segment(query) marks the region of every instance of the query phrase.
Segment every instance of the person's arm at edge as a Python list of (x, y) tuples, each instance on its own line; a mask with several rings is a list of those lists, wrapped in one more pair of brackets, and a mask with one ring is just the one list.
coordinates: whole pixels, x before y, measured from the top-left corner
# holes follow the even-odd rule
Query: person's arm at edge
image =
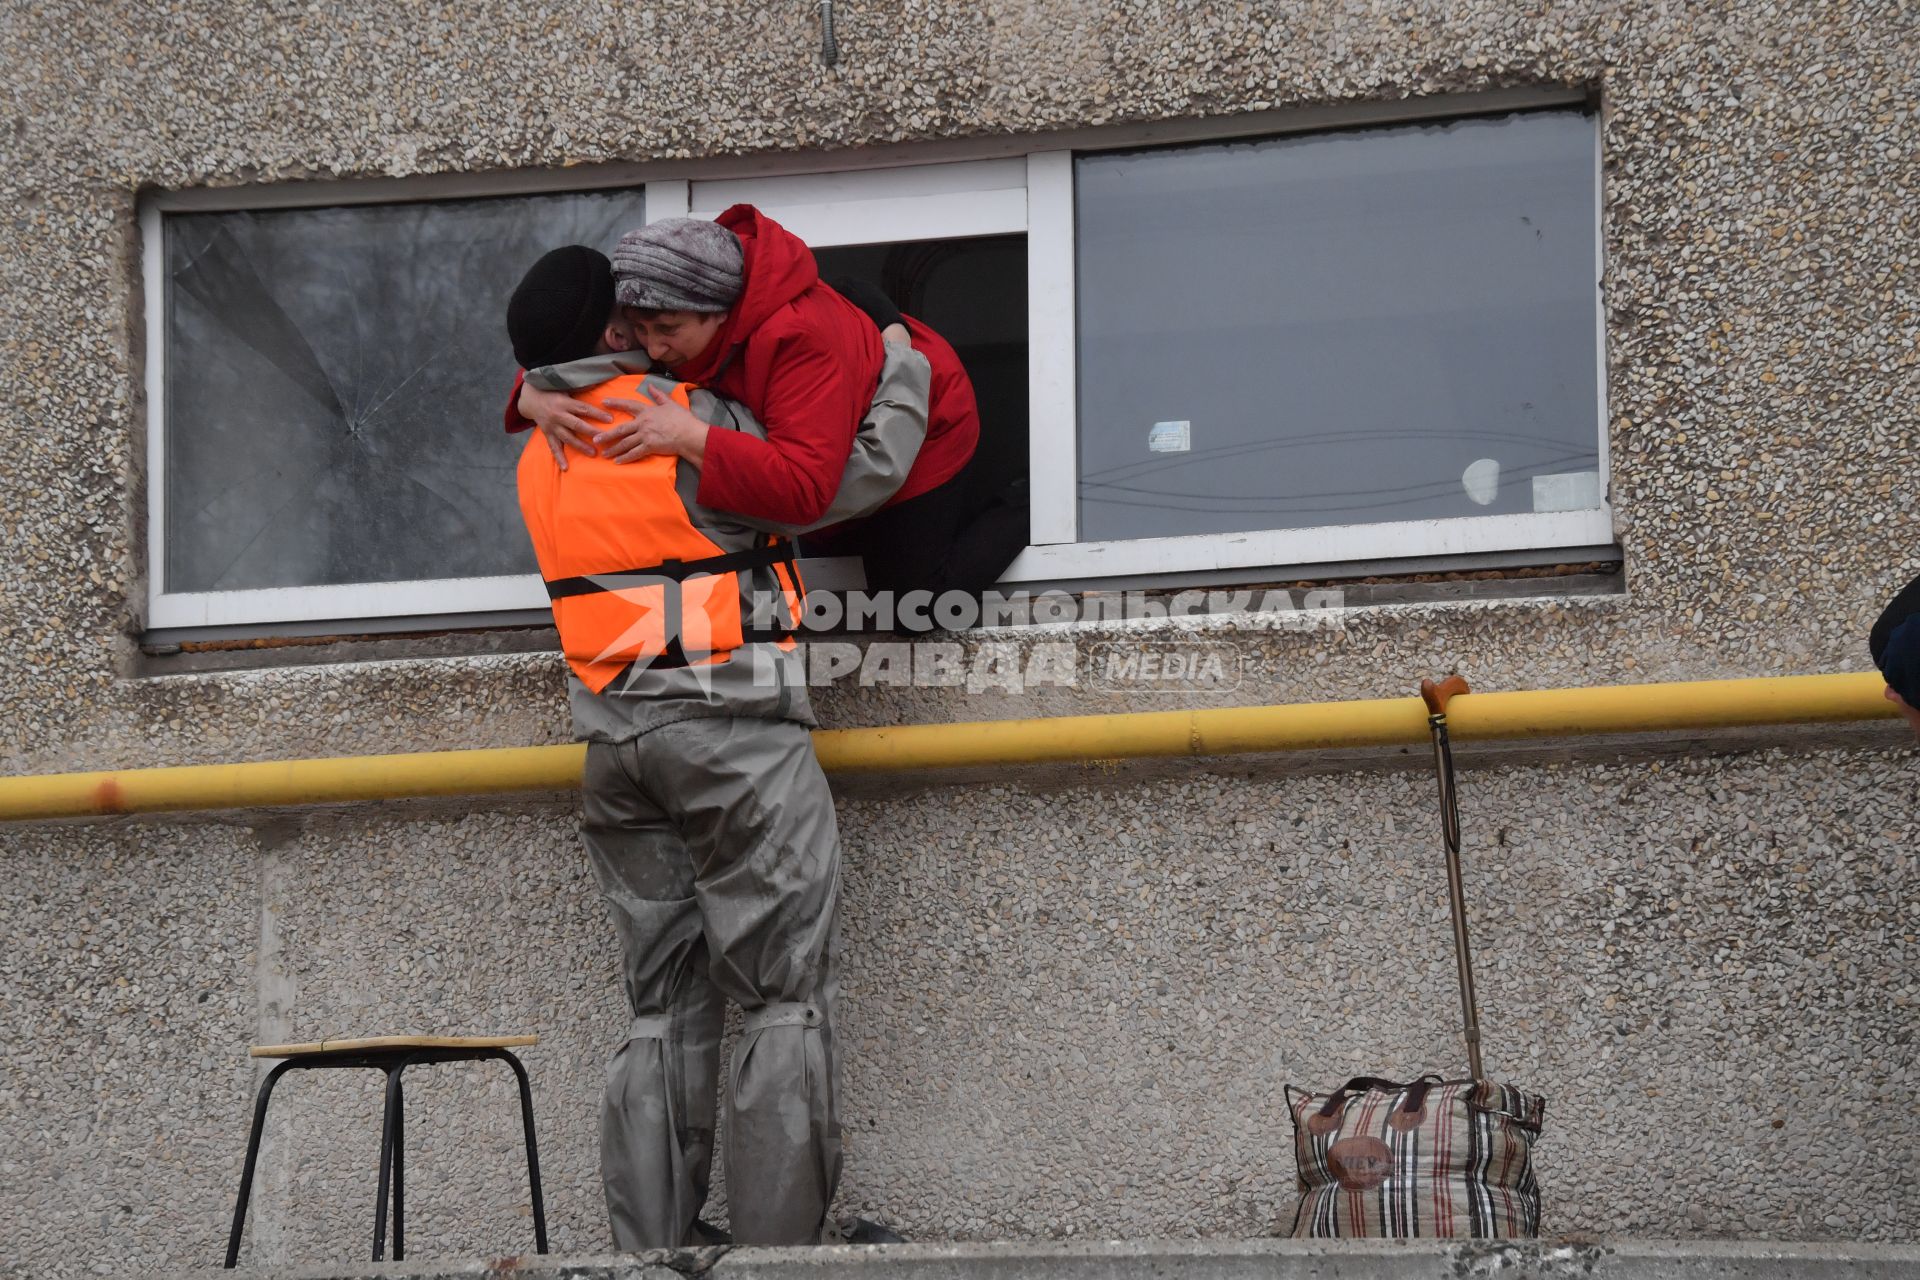
[(1920, 738), (1920, 708), (1901, 694), (1897, 685), (1913, 683), (1908, 673), (1920, 663), (1920, 634), (1912, 634), (1920, 624), (1913, 620), (1920, 615), (1920, 578), (1916, 578), (1900, 591), (1885, 608), (1870, 630), (1869, 647), (1886, 682), (1884, 697), (1893, 704)]

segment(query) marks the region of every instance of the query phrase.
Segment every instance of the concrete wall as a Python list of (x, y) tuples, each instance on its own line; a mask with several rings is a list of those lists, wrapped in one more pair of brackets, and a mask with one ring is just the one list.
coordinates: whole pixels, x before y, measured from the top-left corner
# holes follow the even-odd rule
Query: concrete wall
[[(508, 171), (566, 163), (853, 147), (1535, 84), (1596, 84), (1604, 101), (1606, 295), (1612, 491), (1627, 574), (1623, 594), (1362, 608), (1318, 628), (1204, 624), (1246, 654), (1250, 677), (1225, 702), (1402, 695), (1419, 675), (1458, 666), (1488, 689), (1861, 668), (1872, 613), (1920, 564), (1907, 492), (1920, 338), (1914, 261), (1916, 30), (1900, 5), (989, 3), (957, 7), (840, 0), (841, 65), (821, 68), (811, 4), (575, 7), (184, 3), (162, 6), (41, 5), (0, 14), (0, 274), (4, 392), (15, 426), (0, 463), (0, 762), (10, 772), (562, 741), (568, 734), (557, 659), (528, 653), (314, 665), (289, 652), (244, 672), (147, 676), (133, 659), (145, 564), (137, 192), (290, 178)], [(1428, 779), (1387, 769), (1304, 775), (1238, 769), (1049, 775), (849, 798), (848, 1202), (930, 1237), (1261, 1233), (1290, 1210), (1279, 1084), (1456, 1061)], [(1541, 1154), (1552, 1231), (1889, 1239), (1915, 1237), (1913, 760), (1894, 732), (1762, 753), (1504, 762), (1466, 777), (1492, 1066), (1553, 1098)], [(0, 1008), (15, 1039), (1, 1069), (0, 1209), (20, 1225), (15, 1260), (52, 1274), (216, 1259), (252, 1085), (247, 1042), (408, 1025), (540, 1031), (533, 1052), (557, 1246), (592, 1253), (605, 1244), (594, 1184), (592, 1113), (601, 1062), (620, 1024), (609, 943), (573, 840), (569, 805), (473, 805), (0, 830), (10, 945), (0, 953)], [(256, 1257), (351, 1257), (370, 1214), (371, 1095), (364, 1081), (300, 1080), (268, 1153)], [(518, 1249), (511, 1096), (493, 1073), (454, 1071), (418, 1092), (413, 1237), (421, 1252)], [(821, 699), (831, 724), (964, 719), (1165, 704), (1065, 688), (1034, 696), (870, 689)], [(1137, 629), (1082, 627), (1082, 648)]]
[[(841, 811), (847, 837), (846, 1208), (885, 1216), (919, 1239), (1256, 1235), (1287, 1228), (1293, 1204), (1283, 1085), (1458, 1066), (1457, 1011), (1427, 774), (1417, 770), (1290, 775), (1252, 767), (1038, 789), (990, 784), (848, 800)], [(1506, 766), (1463, 774), (1490, 1071), (1546, 1093), (1550, 1120), (1538, 1151), (1550, 1233), (1902, 1240), (1920, 1233), (1910, 1115), (1915, 998), (1911, 787), (1888, 788), (1882, 750), (1830, 749), (1713, 759)], [(623, 1022), (605, 927), (574, 841), (570, 804), (453, 811), (398, 806), (220, 824), (126, 822), (10, 831), (9, 870), (20, 907), (4, 967), (7, 1026), (35, 1029), (8, 1053), (8, 1099), (24, 1120), (6, 1162), (19, 1259), (40, 1269), (218, 1259), (248, 1115), (248, 1040), (400, 1026), (539, 1031), (533, 1071), (556, 1250), (582, 1254), (607, 1247), (596, 1179), (594, 1113), (604, 1057)], [(443, 1067), (411, 1092), (409, 1238), (420, 1256), (494, 1256), (528, 1246), (513, 1100), (506, 1071)], [(378, 1080), (294, 1075), (277, 1105), (250, 1255), (258, 1259), (353, 1258), (369, 1228)]]

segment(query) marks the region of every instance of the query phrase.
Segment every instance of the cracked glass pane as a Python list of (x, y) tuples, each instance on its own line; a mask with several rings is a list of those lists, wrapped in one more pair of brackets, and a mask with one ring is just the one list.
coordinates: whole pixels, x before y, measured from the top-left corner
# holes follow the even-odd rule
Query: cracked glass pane
[(1078, 157), (1076, 161), (1079, 367), (1079, 534), (1085, 541), (1595, 508), (1600, 504), (1594, 119), (1580, 111), (1543, 113)]
[(252, 212), (169, 215), (166, 222), (165, 592), (186, 592), (455, 578), (535, 572), (514, 493), (514, 472), (523, 438), (502, 431), (502, 412), (517, 369), (504, 331), (505, 300), (526, 269), (545, 250), (572, 242), (607, 250), (623, 231), (644, 222), (642, 192), (621, 192)]

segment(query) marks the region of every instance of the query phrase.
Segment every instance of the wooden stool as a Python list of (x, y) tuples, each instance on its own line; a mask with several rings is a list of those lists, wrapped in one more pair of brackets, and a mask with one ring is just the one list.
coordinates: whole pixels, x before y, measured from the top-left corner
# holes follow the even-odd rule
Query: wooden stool
[(529, 1083), (524, 1067), (508, 1049), (538, 1043), (535, 1035), (479, 1037), (395, 1036), (251, 1047), (250, 1057), (283, 1059), (268, 1072), (258, 1093), (224, 1267), (236, 1267), (269, 1099), (281, 1075), (294, 1068), (376, 1068), (386, 1073), (387, 1083), (378, 1175), (377, 1202), (372, 1251), (375, 1262), (383, 1258), (390, 1180), (392, 1195), (393, 1258), (404, 1259), (404, 1108), (401, 1074), (408, 1066), (456, 1061), (502, 1059), (513, 1069), (519, 1088), (537, 1253), (547, 1254), (547, 1240)]

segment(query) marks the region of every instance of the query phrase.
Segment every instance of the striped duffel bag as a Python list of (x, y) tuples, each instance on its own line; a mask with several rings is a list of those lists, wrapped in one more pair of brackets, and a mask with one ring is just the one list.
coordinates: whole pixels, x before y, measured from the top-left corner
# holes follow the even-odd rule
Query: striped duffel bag
[(1513, 1087), (1468, 1079), (1447, 1081), (1431, 1075), (1403, 1084), (1371, 1077), (1357, 1077), (1328, 1096), (1286, 1087), (1294, 1129), (1300, 1200), (1292, 1232), (1295, 1238), (1532, 1238), (1539, 1232), (1540, 1194), (1532, 1169), (1531, 1148), (1541, 1129), (1545, 1099)]

